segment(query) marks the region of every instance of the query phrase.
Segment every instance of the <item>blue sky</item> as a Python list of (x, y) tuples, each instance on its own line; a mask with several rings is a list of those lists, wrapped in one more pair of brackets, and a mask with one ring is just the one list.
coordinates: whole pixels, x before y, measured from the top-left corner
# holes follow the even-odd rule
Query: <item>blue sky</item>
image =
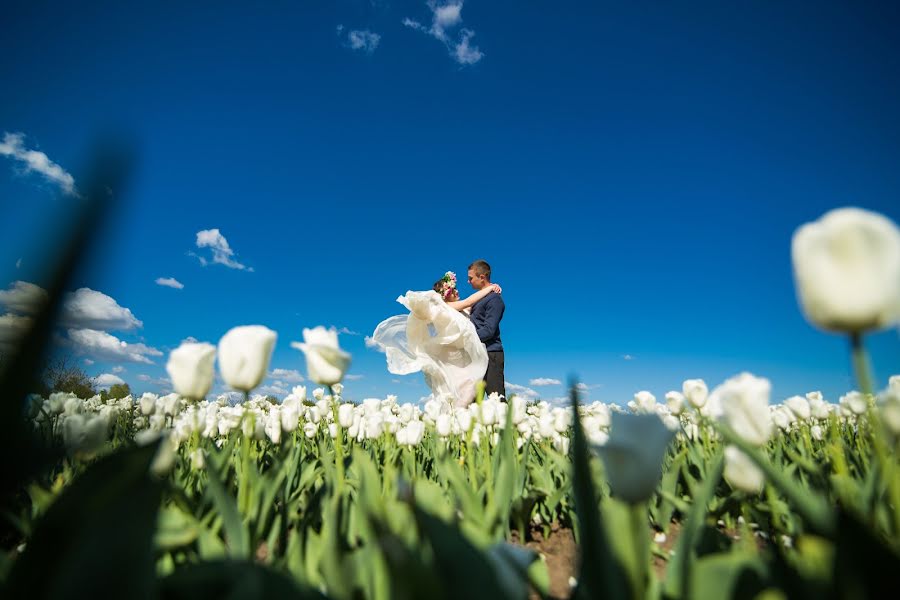
[[(0, 127), (6, 150), (0, 158), (0, 289), (12, 294), (14, 281), (40, 282), (42, 260), (53, 253), (65, 228), (87, 148), (99, 131), (122, 130), (137, 141), (139, 159), (127, 195), (95, 237), (89, 268), (77, 278), (80, 291), (71, 301), (108, 310), (93, 339), (70, 343), (91, 375), (116, 374), (138, 391), (163, 391), (166, 354), (188, 336), (215, 343), (231, 326), (264, 323), (279, 335), (268, 386), (288, 388), (306, 374), (302, 354), (290, 347), (306, 326), (335, 326), (353, 359), (346, 395), (356, 399), (393, 393), (412, 402), (427, 393), (421, 375), (391, 376), (382, 356), (363, 343), (379, 321), (405, 310), (393, 300), (409, 289), (426, 289), (447, 269), (462, 274), (475, 257), (490, 261), (508, 307), (502, 326), (508, 381), (549, 399), (564, 395), (564, 384), (537, 385), (575, 375), (589, 387), (587, 398), (622, 403), (643, 388), (661, 396), (688, 378), (703, 377), (711, 387), (744, 369), (773, 380), (773, 401), (817, 389), (833, 400), (852, 387), (846, 339), (812, 329), (798, 309), (791, 272), (790, 239), (796, 227), (838, 206), (861, 206), (900, 221), (899, 8), (889, 3), (828, 3), (606, 2), (549, 3), (471, 0), (458, 3), (315, 0), (306, 2), (91, 3), (89, 9), (66, 3), (7, 2), (2, 9)], [(896, 329), (867, 337), (879, 386), (900, 369), (900, 340)], [(110, 336), (129, 345), (100, 351)], [(159, 278), (174, 278), (182, 289), (158, 285)], [(85, 311), (69, 328), (86, 328)]]

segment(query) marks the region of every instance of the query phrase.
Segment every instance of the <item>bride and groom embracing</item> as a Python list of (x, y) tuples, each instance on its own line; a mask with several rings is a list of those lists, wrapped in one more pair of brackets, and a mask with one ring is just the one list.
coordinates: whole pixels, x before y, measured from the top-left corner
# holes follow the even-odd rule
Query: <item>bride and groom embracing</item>
[(476, 260), (468, 268), (468, 282), (477, 291), (460, 301), (455, 274), (449, 271), (428, 291), (410, 291), (396, 300), (409, 310), (409, 314), (394, 316), (380, 323), (368, 342), (385, 352), (388, 369), (393, 374), (406, 374), (422, 371), (434, 397), (441, 397), (458, 406), (465, 406), (474, 401), (478, 382), (485, 381), (485, 394), (496, 393), (505, 397), (504, 356), (499, 327), (505, 308), (499, 285), (491, 283), (491, 267), (485, 260)]

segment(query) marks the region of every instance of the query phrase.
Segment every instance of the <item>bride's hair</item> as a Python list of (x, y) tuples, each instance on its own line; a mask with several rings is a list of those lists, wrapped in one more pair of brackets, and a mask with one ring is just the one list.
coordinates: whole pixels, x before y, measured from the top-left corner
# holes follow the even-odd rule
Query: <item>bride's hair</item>
[(444, 276), (434, 283), (433, 290), (439, 294), (445, 301), (449, 300), (453, 295), (456, 290), (456, 275), (449, 270)]

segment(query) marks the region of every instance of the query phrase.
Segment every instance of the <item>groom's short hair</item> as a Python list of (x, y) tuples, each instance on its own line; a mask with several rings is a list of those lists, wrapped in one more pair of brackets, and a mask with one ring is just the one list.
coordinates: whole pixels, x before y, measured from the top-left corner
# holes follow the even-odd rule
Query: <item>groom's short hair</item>
[(485, 278), (490, 282), (491, 274), (491, 267), (485, 260), (479, 259), (472, 262), (467, 269), (474, 270), (476, 274), (485, 276)]

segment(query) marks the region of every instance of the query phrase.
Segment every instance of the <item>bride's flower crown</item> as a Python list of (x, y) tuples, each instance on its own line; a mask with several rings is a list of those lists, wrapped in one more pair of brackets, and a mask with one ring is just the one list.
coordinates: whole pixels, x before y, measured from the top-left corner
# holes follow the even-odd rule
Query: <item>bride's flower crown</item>
[(457, 288), (457, 281), (456, 274), (451, 271), (447, 271), (439, 281), (442, 283), (441, 288), (441, 295), (443, 299), (447, 300)]

